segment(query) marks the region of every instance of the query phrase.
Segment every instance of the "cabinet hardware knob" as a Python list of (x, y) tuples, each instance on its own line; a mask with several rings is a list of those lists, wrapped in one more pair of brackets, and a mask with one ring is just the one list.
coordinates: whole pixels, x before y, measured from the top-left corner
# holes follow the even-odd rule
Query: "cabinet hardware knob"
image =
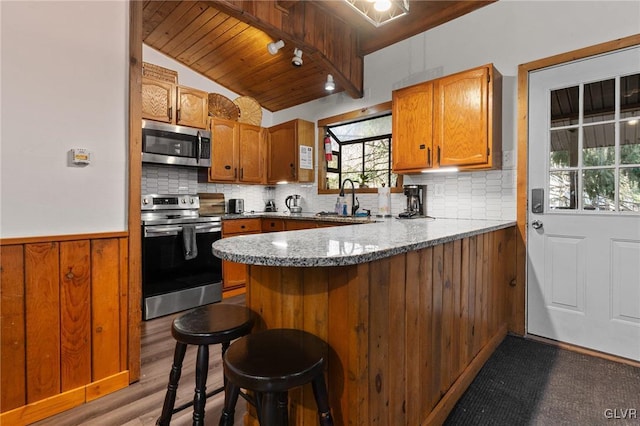
[(230, 165), (226, 165), (224, 166), (225, 170), (230, 170), (231, 168), (231, 166)]

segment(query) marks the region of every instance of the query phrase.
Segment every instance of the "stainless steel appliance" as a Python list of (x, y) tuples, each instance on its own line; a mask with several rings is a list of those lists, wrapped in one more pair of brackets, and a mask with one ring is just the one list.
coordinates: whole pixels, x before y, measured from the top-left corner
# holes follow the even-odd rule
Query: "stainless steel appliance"
[(244, 200), (242, 199), (229, 199), (229, 204), (228, 213), (231, 214), (242, 214), (244, 211)]
[(427, 191), (427, 185), (403, 185), (403, 192), (406, 197), (406, 206), (405, 210), (399, 214), (399, 218), (417, 218), (426, 217), (426, 203), (425, 199)]
[(211, 249), (211, 244), (221, 238), (221, 217), (203, 217), (198, 215), (199, 201), (198, 195), (166, 195), (150, 194), (141, 197), (142, 223), (142, 275), (143, 319), (146, 320), (202, 305), (220, 301), (222, 292), (222, 269), (221, 260), (213, 255)]
[(264, 197), (265, 207), (264, 211), (267, 212), (273, 212), (277, 211), (277, 209), (275, 203), (275, 187), (271, 186), (267, 186), (264, 190)]
[(142, 161), (151, 163), (170, 164), (189, 166), (211, 167), (211, 133), (205, 130), (181, 126), (172, 125), (165, 123), (143, 120), (142, 125)]
[(285, 200), (285, 204), (291, 213), (301, 213), (302, 211), (301, 201), (301, 197), (300, 195), (294, 194), (295, 195), (288, 196)]

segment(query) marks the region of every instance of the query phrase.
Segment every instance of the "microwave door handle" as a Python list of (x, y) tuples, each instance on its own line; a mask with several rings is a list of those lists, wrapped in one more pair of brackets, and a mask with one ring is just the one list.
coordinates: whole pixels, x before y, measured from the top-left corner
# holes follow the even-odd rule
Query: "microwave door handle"
[(202, 139), (200, 131), (198, 131), (197, 134), (197, 141), (198, 139), (196, 150), (196, 159), (197, 163), (199, 163), (201, 159), (202, 141)]

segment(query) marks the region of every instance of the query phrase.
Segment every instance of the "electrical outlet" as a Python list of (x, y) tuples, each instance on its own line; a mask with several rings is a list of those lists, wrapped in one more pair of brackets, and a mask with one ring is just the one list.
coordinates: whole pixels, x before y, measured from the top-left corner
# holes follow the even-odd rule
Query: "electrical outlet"
[(507, 151), (503, 151), (503, 165), (502, 163), (503, 168), (512, 168), (515, 166), (514, 161), (513, 155), (513, 151), (509, 150)]
[(444, 195), (444, 184), (435, 184), (434, 187), (434, 196), (439, 197), (443, 197)]

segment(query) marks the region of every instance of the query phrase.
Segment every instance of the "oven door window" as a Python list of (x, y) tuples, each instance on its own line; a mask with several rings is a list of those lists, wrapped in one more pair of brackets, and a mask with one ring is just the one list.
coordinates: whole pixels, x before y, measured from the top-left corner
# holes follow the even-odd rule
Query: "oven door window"
[(198, 233), (196, 240), (198, 254), (196, 258), (189, 260), (185, 260), (183, 237), (181, 232), (172, 235), (143, 238), (143, 292), (145, 297), (169, 293), (175, 291), (221, 282), (222, 278), (221, 269), (221, 260), (213, 255), (211, 251), (211, 244), (221, 238), (221, 232), (214, 232)]

